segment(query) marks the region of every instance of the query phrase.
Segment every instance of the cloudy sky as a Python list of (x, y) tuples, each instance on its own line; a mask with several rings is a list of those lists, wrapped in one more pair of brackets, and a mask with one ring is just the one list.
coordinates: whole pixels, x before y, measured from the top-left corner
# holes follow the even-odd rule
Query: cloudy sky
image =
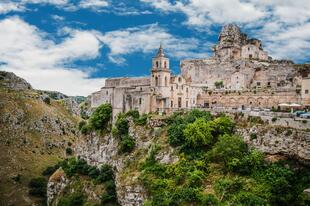
[(179, 60), (187, 58), (205, 58), (211, 55), (210, 47), (216, 43), (218, 33), (223, 25), (230, 23), (236, 23), (249, 35), (263, 40), (264, 47), (272, 57), (282, 59), (290, 59), (298, 63), (310, 62), (310, 0), (156, 0), (0, 0), (0, 70), (11, 71), (26, 79), (37, 89), (56, 90), (71, 95), (87, 95), (104, 85), (104, 79), (108, 77), (131, 76), (146, 76), (150, 73), (151, 60), (161, 41), (171, 61), (171, 68), (175, 74), (179, 72)]

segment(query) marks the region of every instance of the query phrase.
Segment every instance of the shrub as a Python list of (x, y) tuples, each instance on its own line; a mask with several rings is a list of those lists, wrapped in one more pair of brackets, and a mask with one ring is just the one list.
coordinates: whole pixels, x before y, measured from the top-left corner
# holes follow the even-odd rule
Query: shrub
[(108, 124), (112, 117), (112, 106), (109, 104), (103, 104), (97, 108), (91, 116), (89, 120), (91, 127), (95, 129), (96, 130), (102, 130), (106, 128)]
[(44, 97), (43, 100), (43, 102), (49, 105), (51, 104), (51, 100), (50, 97)]
[(277, 121), (277, 117), (274, 117), (270, 120), (273, 122)]
[(250, 136), (250, 140), (258, 139), (257, 138), (257, 134), (255, 133), (251, 133)]
[(59, 165), (61, 164), (57, 163), (56, 165), (52, 166), (48, 166), (42, 173), (42, 175), (47, 176), (49, 176), (53, 174), (60, 166)]
[(115, 182), (113, 180), (109, 180), (105, 182), (105, 185), (106, 193), (101, 196), (101, 203), (108, 203), (116, 201), (117, 197), (116, 193), (116, 189)]
[(140, 116), (139, 112), (136, 110), (130, 110), (124, 115), (127, 117), (131, 116), (132, 117), (134, 121), (138, 120)]
[(229, 134), (229, 135), (233, 134), (235, 126), (235, 124), (229, 117), (225, 116), (222, 116), (217, 118), (212, 121), (208, 122), (209, 126), (213, 129), (212, 134), (217, 137), (217, 136), (225, 134)]
[(66, 154), (68, 155), (72, 155), (73, 151), (70, 147), (67, 147), (66, 150)]
[(80, 131), (81, 131), (82, 134), (85, 135), (89, 134), (91, 131), (91, 126), (88, 124), (86, 124), (82, 126)]
[(188, 113), (185, 115), (184, 116), (184, 121), (187, 123), (193, 123), (196, 119), (201, 118), (205, 119), (206, 121), (210, 121), (212, 118), (211, 114), (210, 113), (210, 112), (205, 111), (201, 111), (197, 109), (194, 109), (192, 110)]
[(128, 120), (127, 120), (125, 115), (123, 114), (119, 114), (117, 119), (115, 123), (115, 126), (117, 130), (117, 136), (126, 135), (128, 134), (129, 124)]
[(256, 206), (261, 206), (268, 205), (267, 201), (264, 199), (250, 192), (242, 191), (241, 191), (233, 197), (233, 205), (239, 205)]
[(99, 176), (95, 179), (99, 182), (102, 183), (107, 181), (115, 179), (114, 178), (113, 171), (111, 166), (105, 164), (103, 165), (102, 165), (99, 172), (100, 172)]
[(78, 129), (81, 130), (87, 123), (87, 122), (83, 120), (79, 122), (78, 125)]
[(285, 135), (288, 136), (292, 135), (293, 131), (292, 133), (292, 130), (288, 129), (290, 130), (287, 130)]
[(220, 136), (218, 141), (214, 146), (211, 151), (208, 152), (208, 157), (212, 159), (211, 160), (223, 163), (227, 168), (229, 164), (232, 161), (236, 161), (235, 159), (241, 160), (240, 159), (246, 154), (247, 150), (247, 146), (241, 138), (237, 136), (231, 136), (226, 134), (222, 136)]
[(35, 178), (31, 179), (28, 185), (30, 189), (29, 190), (29, 194), (33, 196), (40, 197), (46, 197), (47, 183), (47, 182), (46, 178), (42, 177), (37, 177), (39, 178)]
[(124, 135), (123, 137), (122, 135), (122, 138), (120, 142), (120, 152), (125, 153), (130, 152), (134, 149), (135, 145), (135, 141), (132, 137), (128, 135)]
[(168, 133), (169, 143), (173, 146), (179, 146), (185, 143), (185, 137), (183, 131), (186, 127), (186, 124), (172, 124), (168, 129)]
[(70, 195), (66, 197), (62, 197), (59, 201), (58, 206), (83, 206), (85, 200), (84, 199), (84, 195), (80, 192), (76, 192), (72, 194), (70, 194)]
[(212, 129), (204, 119), (200, 118), (201, 119), (197, 119), (195, 122), (188, 125), (186, 127), (184, 130), (185, 141), (187, 146), (191, 148), (195, 148), (203, 146), (205, 146), (213, 144), (214, 140), (213, 136), (212, 135)]
[(140, 118), (135, 121), (136, 124), (141, 125), (145, 125), (147, 123), (148, 115), (146, 114), (142, 114), (144, 115), (140, 116)]

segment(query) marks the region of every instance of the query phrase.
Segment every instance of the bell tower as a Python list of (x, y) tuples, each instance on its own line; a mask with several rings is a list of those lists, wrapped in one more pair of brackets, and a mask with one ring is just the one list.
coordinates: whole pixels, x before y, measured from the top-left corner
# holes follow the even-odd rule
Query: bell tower
[(162, 46), (162, 44), (160, 44), (160, 46), (156, 55), (152, 60), (152, 65), (151, 76), (152, 74), (151, 81), (151, 86), (154, 87), (169, 87), (170, 81), (169, 58), (165, 57), (164, 50)]

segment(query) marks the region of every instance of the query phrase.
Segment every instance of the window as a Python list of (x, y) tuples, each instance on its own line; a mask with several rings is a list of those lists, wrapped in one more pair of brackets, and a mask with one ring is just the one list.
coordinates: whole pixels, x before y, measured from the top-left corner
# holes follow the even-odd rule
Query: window
[(271, 86), (271, 82), (268, 82), (267, 85), (270, 86)]
[(106, 95), (108, 95), (108, 91), (106, 91)]
[(156, 75), (155, 80), (155, 86), (158, 86), (158, 77)]
[(248, 51), (250, 51), (250, 47), (248, 47)]
[(178, 83), (176, 86), (176, 89), (178, 89)]
[(167, 68), (167, 65), (165, 60), (164, 64), (164, 68)]
[(252, 54), (251, 55), (250, 53), (249, 58), (252, 59)]
[(309, 94), (309, 90), (305, 90), (305, 94)]
[(140, 87), (140, 91), (142, 91), (142, 87)]
[(187, 94), (189, 90), (188, 89), (187, 87), (186, 90)]
[(260, 86), (262, 84), (259, 82), (257, 82), (257, 86)]
[(171, 87), (171, 91), (173, 91), (174, 90), (172, 85)]
[(188, 101), (186, 101), (186, 107), (188, 107)]
[(178, 99), (178, 107), (181, 108), (182, 106), (182, 98), (180, 96)]
[(139, 98), (139, 105), (143, 104), (142, 103), (142, 98)]
[(156, 61), (156, 68), (160, 67), (159, 66), (158, 61)]
[(181, 90), (183, 90), (183, 84), (181, 87)]
[(168, 85), (167, 78), (166, 76), (165, 78), (165, 86), (167, 86)]
[(173, 108), (173, 101), (171, 101), (171, 108)]
[(179, 77), (178, 80), (180, 83), (182, 81), (181, 77)]

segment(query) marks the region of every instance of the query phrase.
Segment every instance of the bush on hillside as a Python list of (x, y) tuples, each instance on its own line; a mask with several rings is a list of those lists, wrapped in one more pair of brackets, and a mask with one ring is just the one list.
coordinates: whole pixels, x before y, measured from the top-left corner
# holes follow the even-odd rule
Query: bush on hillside
[(28, 185), (29, 187), (29, 194), (33, 196), (40, 197), (46, 197), (47, 183), (47, 182), (46, 178), (42, 177), (39, 177), (31, 179)]
[(112, 106), (109, 104), (103, 104), (97, 108), (96, 109), (93, 113), (89, 119), (89, 122), (92, 128), (96, 130), (102, 130), (106, 129), (112, 117)]
[(120, 144), (119, 147), (120, 145), (120, 150), (118, 150), (122, 153), (128, 153), (132, 151), (134, 149), (135, 145), (135, 141), (131, 136), (127, 135), (123, 135), (121, 138)]
[(212, 129), (209, 125), (204, 119), (200, 118), (201, 119), (198, 119), (194, 122), (190, 124), (188, 124), (184, 130), (185, 142), (187, 147), (194, 148), (206, 146), (211, 146), (214, 142), (215, 140), (213, 136), (212, 135)]

